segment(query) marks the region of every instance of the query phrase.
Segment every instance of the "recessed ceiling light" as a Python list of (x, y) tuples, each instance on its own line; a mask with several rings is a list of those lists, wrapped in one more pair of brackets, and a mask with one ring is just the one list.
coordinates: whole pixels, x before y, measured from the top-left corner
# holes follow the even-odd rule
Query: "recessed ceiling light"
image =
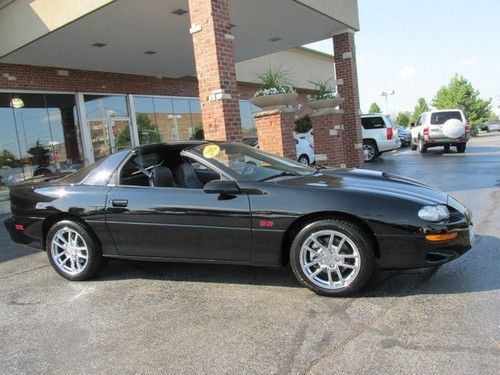
[(97, 42), (91, 45), (95, 47), (101, 48), (107, 45), (105, 44), (107, 43), (103, 43)]
[(274, 37), (267, 40), (270, 40), (268, 41), (275, 42), (280, 40), (282, 39), (278, 37)]
[(179, 9), (181, 8), (177, 9), (171, 12), (173, 14), (180, 15), (178, 16), (188, 13), (188, 11), (183, 9)]
[(145, 51), (144, 54), (149, 55), (157, 54), (156, 53), (156, 51), (148, 50), (149, 51)]

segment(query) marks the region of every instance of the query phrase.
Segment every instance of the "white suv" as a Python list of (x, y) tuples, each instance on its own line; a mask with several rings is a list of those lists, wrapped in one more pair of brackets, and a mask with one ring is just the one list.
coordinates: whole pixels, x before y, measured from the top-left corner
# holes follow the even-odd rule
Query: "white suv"
[(401, 148), (401, 142), (398, 136), (397, 128), (390, 115), (384, 114), (367, 114), (361, 116), (364, 160), (368, 162), (375, 160), (384, 152), (395, 150)]
[(445, 110), (434, 110), (423, 113), (418, 120), (416, 126), (412, 127), (411, 134), (411, 149), (414, 150), (418, 149), (420, 153), (425, 153), (429, 147), (444, 146), (445, 151), (449, 150), (451, 146), (456, 146), (458, 154), (465, 152), (466, 144), (470, 137), (470, 132), (464, 113), (458, 109), (447, 109)]

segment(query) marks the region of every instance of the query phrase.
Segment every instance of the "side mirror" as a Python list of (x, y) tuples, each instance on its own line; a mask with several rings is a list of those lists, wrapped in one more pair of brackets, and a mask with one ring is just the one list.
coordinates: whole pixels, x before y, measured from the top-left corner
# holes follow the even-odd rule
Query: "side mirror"
[(206, 183), (203, 189), (205, 193), (210, 194), (235, 195), (241, 192), (236, 182), (227, 180), (213, 180)]

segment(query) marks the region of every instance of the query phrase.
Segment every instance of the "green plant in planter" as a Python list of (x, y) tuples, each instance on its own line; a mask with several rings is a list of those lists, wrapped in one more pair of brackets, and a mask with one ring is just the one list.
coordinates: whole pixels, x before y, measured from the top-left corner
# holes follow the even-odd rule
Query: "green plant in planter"
[(308, 95), (308, 99), (312, 101), (316, 100), (335, 99), (339, 97), (335, 91), (330, 84), (331, 79), (326, 80), (309, 81), (314, 87), (314, 91), (312, 94)]
[(290, 69), (283, 69), (282, 66), (278, 67), (273, 66), (269, 65), (266, 70), (256, 75), (260, 83), (261, 87), (254, 95), (254, 97), (290, 93), (296, 92), (292, 85), (292, 81), (290, 78)]
[(296, 133), (305, 133), (312, 129), (312, 125), (310, 117), (307, 115), (304, 116), (299, 118), (295, 120), (295, 129), (294, 129)]

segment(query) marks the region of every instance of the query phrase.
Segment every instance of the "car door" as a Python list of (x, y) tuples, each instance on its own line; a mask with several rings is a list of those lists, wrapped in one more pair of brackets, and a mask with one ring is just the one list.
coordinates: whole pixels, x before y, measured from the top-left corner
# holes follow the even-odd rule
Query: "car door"
[(249, 262), (251, 255), (251, 228), (249, 202), (247, 194), (223, 197), (216, 194), (207, 194), (201, 189), (144, 187), (138, 186), (115, 186), (109, 191), (106, 210), (106, 219), (109, 231), (116, 244), (118, 254), (124, 256), (193, 259), (208, 259), (241, 262)]
[[(161, 159), (157, 154), (138, 155), (131, 159), (121, 168), (117, 182), (109, 191), (106, 202), (106, 222), (110, 233), (116, 245), (118, 254), (123, 256), (163, 258), (218, 260), (234, 262), (250, 262), (252, 247), (250, 209), (248, 195), (242, 194), (226, 196), (206, 193), (201, 189), (174, 187), (149, 187), (147, 177), (137, 171), (145, 172)], [(212, 180), (214, 172), (206, 170), (204, 174), (212, 173)]]

